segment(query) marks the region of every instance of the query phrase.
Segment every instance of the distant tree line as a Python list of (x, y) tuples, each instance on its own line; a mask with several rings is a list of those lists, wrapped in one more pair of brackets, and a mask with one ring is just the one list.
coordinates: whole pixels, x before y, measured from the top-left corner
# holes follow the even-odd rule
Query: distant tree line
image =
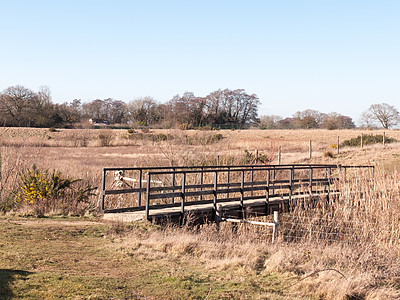
[[(248, 94), (242, 89), (231, 90), (227, 89), (215, 91), (204, 97), (199, 97), (190, 92), (185, 92), (182, 96), (177, 95), (165, 103), (159, 103), (151, 97), (136, 98), (128, 103), (110, 98), (104, 99), (97, 99), (84, 103), (78, 98), (61, 104), (53, 104), (49, 88), (41, 87), (35, 92), (22, 86), (18, 85), (6, 88), (0, 95), (0, 126), (57, 127), (74, 127), (83, 121), (91, 119), (98, 119), (107, 120), (108, 123), (125, 124), (132, 127), (139, 126), (148, 126), (164, 128), (180, 127), (185, 129), (202, 127), (235, 128), (244, 128), (250, 126), (258, 126), (262, 129), (308, 129), (315, 128), (338, 129), (348, 129), (355, 128), (355, 124), (350, 117), (334, 113), (325, 114), (318, 111), (309, 109), (297, 112), (291, 117), (284, 118), (274, 115), (258, 117), (259, 98), (254, 94)], [(384, 103), (371, 105), (369, 109), (361, 114), (361, 124), (365, 127), (375, 127), (379, 125), (385, 128), (392, 128), (400, 123), (399, 111), (393, 106)]]
[[(332, 130), (339, 129), (352, 129), (356, 127), (351, 117), (342, 115), (335, 112), (326, 114), (315, 110), (308, 109), (306, 110), (297, 112), (291, 117), (282, 118), (282, 117), (274, 115), (268, 115), (260, 117), (259, 127), (262, 129), (311, 129), (320, 128)], [(366, 128), (376, 128), (381, 127), (387, 129), (395, 127), (400, 124), (400, 113), (395, 107), (383, 102), (382, 104), (374, 104), (361, 114), (360, 119), (360, 126)]]
[(110, 98), (106, 99), (98, 99), (85, 103), (78, 99), (61, 104), (53, 104), (49, 89), (45, 87), (40, 88), (37, 93), (22, 86), (13, 86), (4, 90), (0, 95), (0, 124), (4, 126), (18, 126), (49, 127), (58, 126), (71, 127), (84, 120), (91, 119), (103, 119), (111, 123), (128, 124), (142, 126), (149, 126), (168, 127), (181, 126), (189, 128), (208, 126), (213, 127), (217, 126), (242, 127), (257, 124), (260, 101), (255, 94), (247, 94), (243, 89), (231, 90), (227, 89), (214, 91), (205, 97), (198, 97), (190, 92), (185, 92), (182, 96), (176, 95), (169, 101), (165, 103), (159, 103), (150, 97), (137, 98), (128, 103)]
[(292, 117), (283, 118), (274, 115), (270, 116), (262, 116), (260, 119), (260, 129), (311, 129), (322, 128), (331, 130), (338, 129), (351, 129), (356, 127), (351, 117), (345, 116), (334, 112), (326, 114), (315, 110), (307, 109), (308, 110), (300, 111), (296, 112)]

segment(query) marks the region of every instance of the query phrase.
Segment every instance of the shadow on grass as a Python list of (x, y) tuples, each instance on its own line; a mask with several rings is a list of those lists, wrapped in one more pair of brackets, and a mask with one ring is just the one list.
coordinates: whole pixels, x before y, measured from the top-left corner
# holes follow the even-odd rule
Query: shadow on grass
[(10, 284), (17, 279), (23, 279), (33, 273), (28, 271), (18, 270), (4, 269), (0, 269), (0, 299), (10, 299), (14, 296), (12, 291), (10, 287)]

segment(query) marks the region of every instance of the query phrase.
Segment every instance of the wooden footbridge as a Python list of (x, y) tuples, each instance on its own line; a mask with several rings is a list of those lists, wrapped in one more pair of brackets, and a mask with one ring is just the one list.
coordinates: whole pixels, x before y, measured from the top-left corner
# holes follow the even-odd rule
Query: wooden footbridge
[(220, 166), (166, 167), (126, 168), (104, 168), (102, 177), (101, 206), (105, 219), (122, 221), (147, 220), (157, 223), (170, 222), (180, 223), (189, 222), (196, 224), (217, 220), (217, 215), (222, 215), (240, 219), (250, 216), (267, 215), (275, 211), (287, 211), (293, 200), (297, 198), (328, 199), (338, 194), (341, 179), (345, 180), (349, 169), (366, 171), (373, 176), (374, 166), (353, 166), (310, 164), (295, 164), (293, 165), (254, 165)]

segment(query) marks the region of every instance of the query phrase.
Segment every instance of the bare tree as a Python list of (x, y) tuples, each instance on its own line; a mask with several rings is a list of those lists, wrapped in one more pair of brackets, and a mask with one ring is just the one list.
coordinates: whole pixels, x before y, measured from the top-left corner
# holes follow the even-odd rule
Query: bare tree
[(368, 128), (372, 128), (376, 126), (374, 119), (371, 113), (367, 110), (367, 111), (362, 112), (359, 119), (359, 122), (362, 127)]
[(210, 123), (215, 124), (228, 124), (241, 125), (254, 123), (258, 122), (258, 107), (260, 103), (259, 99), (255, 94), (249, 95), (242, 89), (232, 90), (227, 89), (223, 90), (218, 90), (211, 93), (206, 97), (206, 113)]
[(71, 127), (73, 123), (76, 123), (80, 121), (81, 117), (81, 99), (74, 99), (71, 103), (66, 102), (60, 105), (57, 105), (57, 111), (63, 122), (65, 126), (70, 127)]
[(371, 105), (367, 111), (363, 113), (362, 117), (370, 120), (379, 122), (382, 126), (383, 128), (387, 129), (392, 127), (395, 126), (400, 123), (400, 114), (398, 110), (393, 106), (390, 105), (386, 103), (381, 103), (383, 104), (375, 104)]
[(130, 102), (126, 105), (127, 116), (130, 121), (135, 122), (140, 125), (152, 125), (159, 121), (160, 116), (158, 110), (158, 103), (151, 97), (142, 97), (134, 100)]
[(97, 99), (82, 105), (82, 111), (84, 117), (89, 118), (104, 119), (112, 123), (122, 123), (125, 118), (125, 103), (119, 100), (115, 100), (111, 98), (103, 99)]
[(259, 128), (262, 129), (276, 129), (279, 127), (279, 123), (282, 119), (282, 117), (275, 115), (265, 115), (260, 117), (260, 121)]
[(332, 112), (325, 116), (322, 120), (321, 127), (324, 128), (331, 130), (340, 129), (350, 129), (355, 128), (355, 126), (352, 120), (350, 117), (338, 114), (339, 113)]
[(310, 129), (313, 128), (319, 128), (325, 115), (317, 110), (307, 109), (308, 110), (300, 111), (296, 112), (293, 116), (294, 120), (294, 124), (296, 128)]
[(12, 86), (3, 91), (0, 101), (0, 111), (5, 125), (12, 126), (28, 126), (29, 120), (28, 116), (30, 115), (31, 111), (31, 105), (33, 101), (34, 103), (35, 94), (33, 91), (19, 85), (15, 86)]

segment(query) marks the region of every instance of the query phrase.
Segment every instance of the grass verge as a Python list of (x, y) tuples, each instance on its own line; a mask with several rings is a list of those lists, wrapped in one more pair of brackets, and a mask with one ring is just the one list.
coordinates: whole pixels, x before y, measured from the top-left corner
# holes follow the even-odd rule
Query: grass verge
[(267, 298), (277, 299), (294, 298), (293, 294), (289, 297), (284, 288), (287, 284), (297, 279), (290, 276), (264, 272), (257, 269), (257, 257), (253, 257), (250, 263), (244, 261), (250, 257), (234, 259), (235, 252), (209, 256), (200, 254), (205, 248), (196, 245), (186, 236), (182, 242), (177, 243), (177, 235), (172, 235), (175, 241), (169, 241), (167, 236), (162, 240), (163, 233), (154, 227), (102, 223), (95, 221), (71, 219), (35, 219), (17, 218), (0, 220), (0, 298), (48, 299), (61, 298), (86, 299), (124, 299), (137, 298), (174, 299)]

